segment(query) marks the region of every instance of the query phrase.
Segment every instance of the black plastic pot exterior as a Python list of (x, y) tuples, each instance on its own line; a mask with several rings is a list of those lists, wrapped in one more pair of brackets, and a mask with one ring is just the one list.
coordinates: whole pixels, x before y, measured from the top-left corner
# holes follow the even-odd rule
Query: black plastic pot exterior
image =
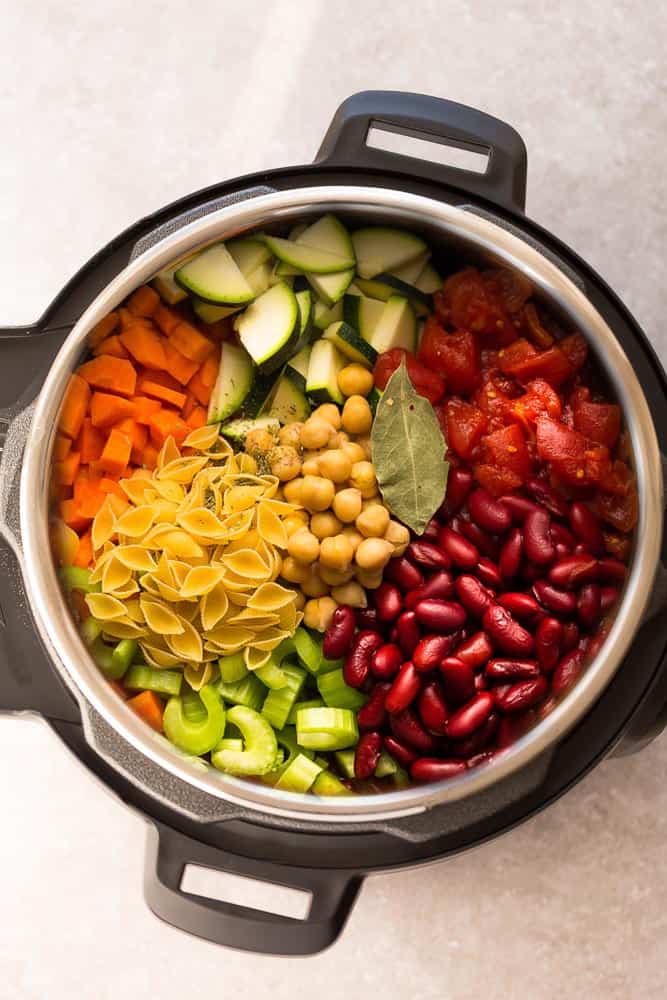
[[(506, 831), (556, 799), (607, 754), (636, 751), (661, 731), (667, 720), (667, 636), (658, 616), (648, 614), (621, 669), (588, 715), (531, 774), (520, 774), (495, 785), (479, 802), (443, 806), (428, 823), (377, 824), (343, 829), (235, 811), (223, 823), (195, 821), (111, 767), (87, 742), (78, 705), (49, 660), (27, 608), (19, 566), (8, 535), (0, 543), (0, 712), (39, 712), (82, 762), (124, 801), (143, 814), (152, 826), (145, 881), (147, 902), (161, 918), (196, 935), (238, 948), (283, 954), (309, 954), (324, 948), (337, 937), (351, 908), (364, 873), (427, 862), (451, 855)], [(219, 206), (220, 199), (239, 198), (261, 184), (279, 190), (316, 185), (354, 183), (407, 190), (456, 205), (470, 204), (536, 245), (582, 283), (589, 298), (615, 333), (638, 376), (650, 406), (663, 454), (667, 454), (667, 379), (647, 339), (617, 297), (594, 272), (569, 249), (524, 216), (526, 157), (523, 141), (511, 127), (475, 110), (433, 98), (398, 93), (366, 92), (346, 100), (336, 114), (313, 165), (258, 174), (226, 182), (184, 198), (132, 226), (103, 249), (70, 281), (40, 320), (30, 327), (0, 330), (0, 434), (35, 397), (59, 347), (82, 312), (140, 248), (153, 244), (159, 231)], [(311, 891), (314, 903), (304, 921), (265, 913), (184, 893), (179, 884), (188, 862)], [(490, 154), (486, 174), (473, 173), (371, 148), (365, 144), (370, 126)], [(15, 483), (2, 481), (5, 518), (10, 520)], [(655, 596), (655, 609), (665, 604), (665, 579), (659, 575)]]

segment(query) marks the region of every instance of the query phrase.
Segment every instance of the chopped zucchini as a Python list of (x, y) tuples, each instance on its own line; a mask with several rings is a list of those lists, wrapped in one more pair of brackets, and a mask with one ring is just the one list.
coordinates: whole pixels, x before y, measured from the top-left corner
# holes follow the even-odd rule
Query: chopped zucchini
[(331, 308), (327, 307), (326, 303), (319, 300), (314, 304), (314, 324), (318, 329), (323, 330), (332, 323), (343, 319), (343, 301), (339, 301)]
[(443, 280), (432, 265), (427, 262), (425, 266), (414, 283), (416, 288), (423, 293), (430, 295), (442, 288)]
[(218, 304), (243, 304), (255, 298), (252, 289), (244, 277), (236, 262), (223, 243), (218, 243), (205, 250), (177, 269), (174, 276), (177, 283), (200, 298)]
[(362, 294), (346, 295), (343, 301), (343, 320), (357, 330), (366, 341), (370, 342), (373, 334), (382, 316), (384, 309), (384, 303), (377, 299), (368, 297)]
[(288, 367), (280, 377), (276, 385), (275, 392), (271, 399), (270, 407), (268, 411), (269, 418), (276, 418), (282, 425), (296, 421), (305, 421), (310, 415), (311, 409), (307, 399), (299, 384), (301, 377), (298, 373), (294, 373), (295, 377), (292, 377), (292, 371)]
[(295, 384), (304, 394), (306, 390), (306, 382), (310, 358), (312, 349), (310, 345), (306, 345), (293, 357), (287, 363), (286, 369), (290, 374)]
[(373, 226), (360, 229), (351, 235), (357, 262), (357, 271), (362, 279), (370, 279), (381, 273), (392, 273), (396, 268), (401, 268), (428, 250), (426, 243), (419, 237), (406, 231), (380, 226)]
[(348, 258), (350, 262), (349, 268), (336, 274), (321, 276), (314, 272), (306, 275), (318, 297), (331, 307), (342, 298), (354, 277), (354, 249), (348, 232), (335, 216), (328, 214), (306, 229), (297, 239), (298, 243)]
[(174, 277), (175, 271), (179, 268), (180, 263), (159, 272), (152, 281), (153, 286), (163, 300), (171, 306), (187, 298), (187, 291), (177, 284)]
[(247, 274), (246, 279), (254, 292), (255, 296), (259, 296), (269, 288), (270, 284), (270, 280), (273, 269), (271, 262), (265, 262), (252, 271)]
[(192, 296), (192, 303), (195, 314), (205, 323), (213, 323), (239, 312), (243, 307), (242, 305), (226, 306), (218, 306)]
[(291, 354), (299, 337), (299, 308), (293, 291), (286, 283), (282, 282), (271, 287), (250, 304), (247, 308), (237, 319), (235, 325), (241, 343), (253, 360), (266, 373), (274, 371), (283, 364)]
[(309, 273), (306, 276), (310, 284), (321, 300), (331, 307), (335, 305), (345, 294), (354, 277), (355, 273), (354, 268), (353, 268), (333, 274), (327, 275), (320, 275)]
[(371, 344), (379, 354), (400, 347), (414, 353), (416, 346), (416, 319), (413, 307), (406, 298), (399, 296), (392, 296), (386, 303), (380, 320), (375, 329), (371, 338)]
[(354, 266), (354, 255), (341, 256), (297, 241), (293, 241), (266, 235), (265, 240), (267, 246), (280, 261), (296, 269), (300, 273), (329, 274), (346, 270)]
[(426, 250), (416, 258), (401, 267), (393, 269), (391, 273), (396, 278), (410, 285), (416, 285), (417, 279), (424, 269), (431, 255), (429, 250)]
[(274, 374), (267, 374), (256, 371), (253, 384), (242, 404), (239, 411), (239, 417), (253, 420), (261, 415), (269, 405), (271, 397), (274, 391), (276, 379)]
[(221, 359), (217, 377), (210, 399), (208, 413), (208, 423), (216, 423), (224, 420), (239, 408), (250, 391), (254, 377), (254, 367), (248, 353), (241, 347), (226, 341), (221, 344)]
[(242, 446), (246, 437), (251, 431), (258, 429), (266, 430), (268, 433), (277, 434), (280, 428), (280, 424), (276, 418), (272, 416), (261, 416), (254, 419), (240, 418), (231, 421), (221, 427), (220, 433), (229, 440)]
[(255, 237), (241, 237), (227, 242), (226, 247), (242, 273), (246, 278), (262, 265), (269, 263), (272, 269), (272, 256), (264, 241)]
[(338, 385), (338, 375), (340, 371), (346, 364), (346, 359), (330, 340), (320, 339), (313, 344), (310, 358), (306, 383), (306, 393), (319, 403), (331, 402), (342, 406), (343, 397)]
[(368, 368), (372, 367), (377, 357), (377, 353), (370, 343), (366, 340), (348, 323), (342, 321), (329, 325), (323, 335), (324, 339), (332, 342), (349, 360), (363, 365)]
[(430, 298), (414, 286), (408, 284), (390, 274), (382, 274), (371, 280), (358, 279), (360, 287), (365, 294), (375, 300), (387, 301), (393, 296), (398, 294), (410, 300), (417, 311), (421, 315), (426, 315), (430, 310)]

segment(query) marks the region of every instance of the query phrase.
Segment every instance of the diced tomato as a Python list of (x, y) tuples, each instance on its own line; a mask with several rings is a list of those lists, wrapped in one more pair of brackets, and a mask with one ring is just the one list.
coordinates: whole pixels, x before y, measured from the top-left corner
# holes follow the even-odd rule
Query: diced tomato
[(474, 466), (473, 471), (475, 478), (481, 486), (494, 496), (502, 496), (512, 492), (522, 486), (522, 479), (508, 468), (498, 468), (494, 465), (482, 463)]
[(554, 338), (550, 332), (543, 327), (538, 311), (534, 304), (529, 302), (525, 306), (522, 310), (520, 328), (525, 331), (529, 339), (538, 347), (544, 349), (549, 347), (554, 343)]
[[(537, 379), (545, 380), (552, 386), (557, 388), (571, 377), (573, 370), (566, 356), (559, 347), (555, 346), (525, 359), (512, 364), (510, 371), (518, 380), (524, 383)], [(499, 362), (503, 367), (503, 359), (501, 355)]]
[(618, 559), (625, 563), (629, 557), (631, 549), (631, 540), (625, 536), (612, 532), (603, 531), (606, 552), (611, 556)]
[(580, 433), (561, 422), (547, 417), (540, 417), (537, 421), (537, 450), (540, 458), (554, 463), (555, 470), (568, 481), (583, 486), (600, 483), (611, 472), (611, 465), (609, 451), (606, 447), (592, 443)]
[(498, 366), (504, 373), (513, 374), (517, 365), (521, 364), (527, 360), (537, 357), (538, 353), (533, 345), (529, 341), (524, 338), (517, 338), (510, 344), (498, 352)]
[(527, 301), (532, 293), (532, 286), (529, 280), (523, 275), (508, 268), (498, 268), (482, 272), (482, 278), (488, 295), (496, 299), (505, 311), (511, 314), (518, 313)]
[(635, 527), (638, 517), (638, 497), (636, 487), (633, 486), (626, 496), (620, 497), (600, 492), (596, 495), (594, 505), (596, 511), (601, 518), (617, 530), (625, 533), (629, 532)]
[(437, 403), (445, 393), (445, 382), (441, 375), (429, 369), (410, 353), (401, 348), (395, 348), (390, 351), (383, 353), (377, 358), (373, 373), (376, 386), (383, 391), (392, 374), (397, 370), (400, 365), (402, 358), (405, 358), (409, 377), (417, 393), (426, 398), (433, 404)]
[(503, 279), (497, 279), (494, 272), (489, 272), (489, 276), (480, 274), (476, 269), (471, 267), (452, 275), (445, 281), (442, 291), (435, 294), (436, 310), (442, 319), (457, 328), (471, 331), (482, 336), (498, 336), (514, 330), (503, 301)]
[(474, 448), (478, 443), (487, 425), (487, 417), (479, 408), (475, 406), (458, 399), (450, 399), (444, 408), (446, 412), (446, 437), (448, 445), (463, 458), (471, 458)]
[(566, 356), (572, 369), (577, 372), (586, 362), (588, 353), (588, 346), (584, 338), (581, 334), (576, 333), (560, 340), (558, 345), (560, 349)]
[(544, 415), (557, 419), (561, 416), (561, 404), (560, 397), (547, 381), (539, 378), (528, 383), (526, 394), (510, 402), (509, 413), (528, 430), (532, 431), (538, 417)]
[(531, 476), (533, 471), (531, 459), (521, 430), (517, 424), (511, 424), (486, 436), (483, 440), (487, 463), (496, 467), (509, 470), (514, 473), (522, 483)]
[(427, 319), (418, 351), (417, 357), (427, 368), (445, 377), (449, 393), (466, 394), (473, 390), (479, 379), (479, 351), (474, 337), (468, 330), (450, 334), (446, 333), (436, 316), (432, 315)]
[(614, 404), (602, 403), (596, 403), (581, 399), (573, 402), (573, 411), (574, 427), (586, 437), (612, 449), (617, 442), (620, 431), (621, 417), (620, 407)]
[(634, 486), (635, 480), (633, 472), (623, 461), (616, 459), (612, 464), (608, 472), (600, 481), (599, 485), (602, 492), (618, 496), (626, 496)]

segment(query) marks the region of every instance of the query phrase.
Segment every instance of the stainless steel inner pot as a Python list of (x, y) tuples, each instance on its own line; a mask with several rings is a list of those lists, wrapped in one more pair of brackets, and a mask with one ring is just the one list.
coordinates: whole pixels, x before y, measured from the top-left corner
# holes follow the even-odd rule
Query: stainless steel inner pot
[[(29, 603), (42, 638), (56, 666), (81, 705), (84, 721), (88, 702), (124, 739), (165, 771), (213, 796), (263, 813), (306, 821), (351, 823), (394, 818), (475, 794), (520, 768), (554, 744), (591, 708), (622, 662), (646, 610), (657, 569), (662, 533), (663, 483), (658, 444), (647, 401), (629, 361), (613, 333), (580, 288), (558, 266), (523, 239), (474, 211), (398, 190), (340, 184), (258, 195), (211, 212), (170, 234), (132, 261), (97, 297), (75, 325), (55, 359), (38, 398), (24, 452), (20, 486), (21, 561)], [(632, 563), (621, 604), (602, 650), (576, 686), (550, 714), (492, 765), (474, 770), (454, 780), (385, 794), (331, 800), (287, 793), (225, 775), (185, 756), (139, 720), (111, 689), (83, 645), (59, 587), (55, 566), (49, 555), (48, 492), (50, 461), (58, 414), (69, 374), (79, 363), (92, 327), (136, 288), (173, 261), (206, 244), (257, 228), (293, 223), (304, 216), (330, 211), (347, 217), (392, 223), (419, 231), (434, 244), (457, 248), (462, 260), (479, 257), (520, 270), (531, 280), (537, 293), (585, 335), (620, 402), (631, 438), (640, 499), (640, 512)]]

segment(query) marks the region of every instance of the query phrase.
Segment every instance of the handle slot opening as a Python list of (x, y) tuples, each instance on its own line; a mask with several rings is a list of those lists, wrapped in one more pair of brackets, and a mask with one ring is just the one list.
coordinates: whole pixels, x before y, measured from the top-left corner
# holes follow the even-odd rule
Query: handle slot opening
[(488, 168), (491, 152), (490, 148), (481, 144), (466, 143), (456, 139), (394, 126), (389, 123), (373, 119), (366, 135), (366, 146), (398, 155), (410, 157), (479, 174), (485, 174)]
[(186, 864), (179, 887), (185, 892), (252, 909), (304, 921), (308, 918), (312, 902), (312, 894), (308, 891), (274, 884), (193, 864)]

